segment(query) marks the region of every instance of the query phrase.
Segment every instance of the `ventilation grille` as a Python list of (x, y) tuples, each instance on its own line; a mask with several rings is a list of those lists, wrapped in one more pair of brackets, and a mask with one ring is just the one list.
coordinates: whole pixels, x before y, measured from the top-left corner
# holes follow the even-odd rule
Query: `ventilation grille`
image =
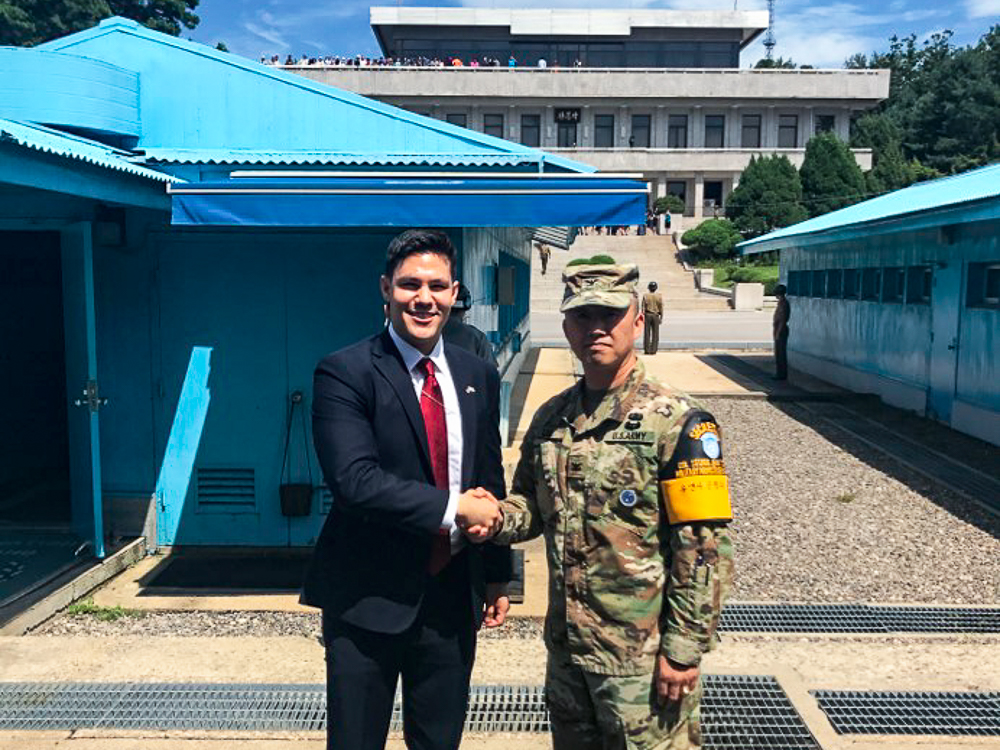
[(238, 513), (247, 513), (256, 511), (255, 473), (253, 468), (198, 468), (197, 473), (197, 494), (199, 510), (213, 512)]

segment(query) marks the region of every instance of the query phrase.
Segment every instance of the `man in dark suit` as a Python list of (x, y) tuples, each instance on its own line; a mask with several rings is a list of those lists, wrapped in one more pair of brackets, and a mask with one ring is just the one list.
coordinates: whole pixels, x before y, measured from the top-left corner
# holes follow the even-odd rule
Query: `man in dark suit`
[(507, 611), (506, 583), (510, 578), (510, 553), (507, 547), (469, 544), (464, 532), (485, 539), (501, 522), (496, 499), (505, 495), (499, 436), (499, 377), (496, 370), (474, 355), (442, 341), (441, 333), (457, 294), (454, 247), (444, 232), (410, 229), (390, 242), (381, 288), (389, 314), (385, 331), (322, 359), (314, 378), (313, 427), (315, 446), (333, 501), (304, 584), (302, 602), (322, 608), (327, 665), (327, 747), (348, 750), (383, 747), (389, 726), (397, 679), (402, 676), (404, 735), (409, 748), (452, 750), (459, 747), (475, 647), (475, 632), (483, 620), (489, 626), (502, 624)]

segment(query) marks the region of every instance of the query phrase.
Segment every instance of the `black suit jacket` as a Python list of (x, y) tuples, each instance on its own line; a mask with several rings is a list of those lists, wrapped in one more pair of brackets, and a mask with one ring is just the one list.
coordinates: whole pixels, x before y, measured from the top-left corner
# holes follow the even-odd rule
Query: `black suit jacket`
[[(313, 412), (314, 443), (326, 484), (334, 497), (331, 510), (322, 530), (303, 586), (302, 603), (323, 608), (326, 615), (364, 629), (386, 633), (401, 633), (415, 620), (428, 580), (427, 567), (432, 543), (448, 504), (448, 491), (435, 487), (423, 419), (410, 376), (400, 355), (387, 331), (327, 356), (317, 366), (314, 377)], [(444, 348), (462, 412), (463, 450), (461, 489), (482, 486), (499, 498), (505, 497), (499, 430), (499, 377), (497, 371), (474, 355), (446, 342)], [(480, 623), (486, 583), (510, 580), (510, 548), (488, 544), (469, 546), (469, 553), (457, 559), (468, 563), (475, 622)]]

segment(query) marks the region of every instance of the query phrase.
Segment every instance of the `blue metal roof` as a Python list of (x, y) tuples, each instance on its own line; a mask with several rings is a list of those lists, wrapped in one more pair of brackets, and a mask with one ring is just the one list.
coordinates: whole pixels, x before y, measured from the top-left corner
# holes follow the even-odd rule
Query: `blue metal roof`
[(166, 159), (166, 150), (262, 150), (266, 152), (332, 152), (365, 155), (368, 159), (387, 154), (443, 155), (460, 165), (476, 166), (483, 158), (521, 156), (552, 171), (595, 172), (594, 167), (414, 113), (187, 40), (156, 32), (127, 19), (111, 18), (93, 28), (39, 45), (43, 49), (104, 61), (138, 73), (142, 132), (135, 147), (159, 152)]
[(920, 183), (799, 223), (741, 243), (737, 247), (745, 254), (775, 250), (820, 234), (852, 229), (859, 231), (884, 223), (896, 223), (915, 215), (958, 206), (987, 199), (1000, 197), (1000, 164), (994, 164), (960, 174)]
[(313, 151), (309, 150), (277, 151), (246, 149), (185, 149), (150, 148), (142, 150), (148, 162), (172, 164), (265, 165), (416, 165), (441, 166), (500, 166), (537, 165), (545, 163), (549, 155), (539, 151), (532, 153), (396, 153), (378, 152), (364, 153), (336, 151)]
[(11, 142), (23, 147), (58, 156), (85, 162), (101, 167), (149, 179), (165, 182), (179, 182), (178, 178), (134, 163), (128, 160), (131, 156), (128, 152), (113, 148), (100, 143), (57, 131), (43, 126), (0, 119), (0, 142)]

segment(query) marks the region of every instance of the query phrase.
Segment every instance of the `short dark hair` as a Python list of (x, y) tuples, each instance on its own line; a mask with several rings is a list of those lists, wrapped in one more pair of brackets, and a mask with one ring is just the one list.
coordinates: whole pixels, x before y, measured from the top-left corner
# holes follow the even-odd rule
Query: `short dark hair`
[(452, 279), (455, 279), (456, 250), (449, 236), (444, 231), (433, 229), (409, 229), (396, 236), (388, 245), (385, 269), (385, 276), (391, 279), (396, 268), (408, 257), (415, 254), (428, 253), (433, 253), (441, 255), (447, 259)]
[(777, 297), (777, 295), (786, 295), (787, 291), (787, 287), (783, 284), (779, 284), (774, 287), (774, 293)]

